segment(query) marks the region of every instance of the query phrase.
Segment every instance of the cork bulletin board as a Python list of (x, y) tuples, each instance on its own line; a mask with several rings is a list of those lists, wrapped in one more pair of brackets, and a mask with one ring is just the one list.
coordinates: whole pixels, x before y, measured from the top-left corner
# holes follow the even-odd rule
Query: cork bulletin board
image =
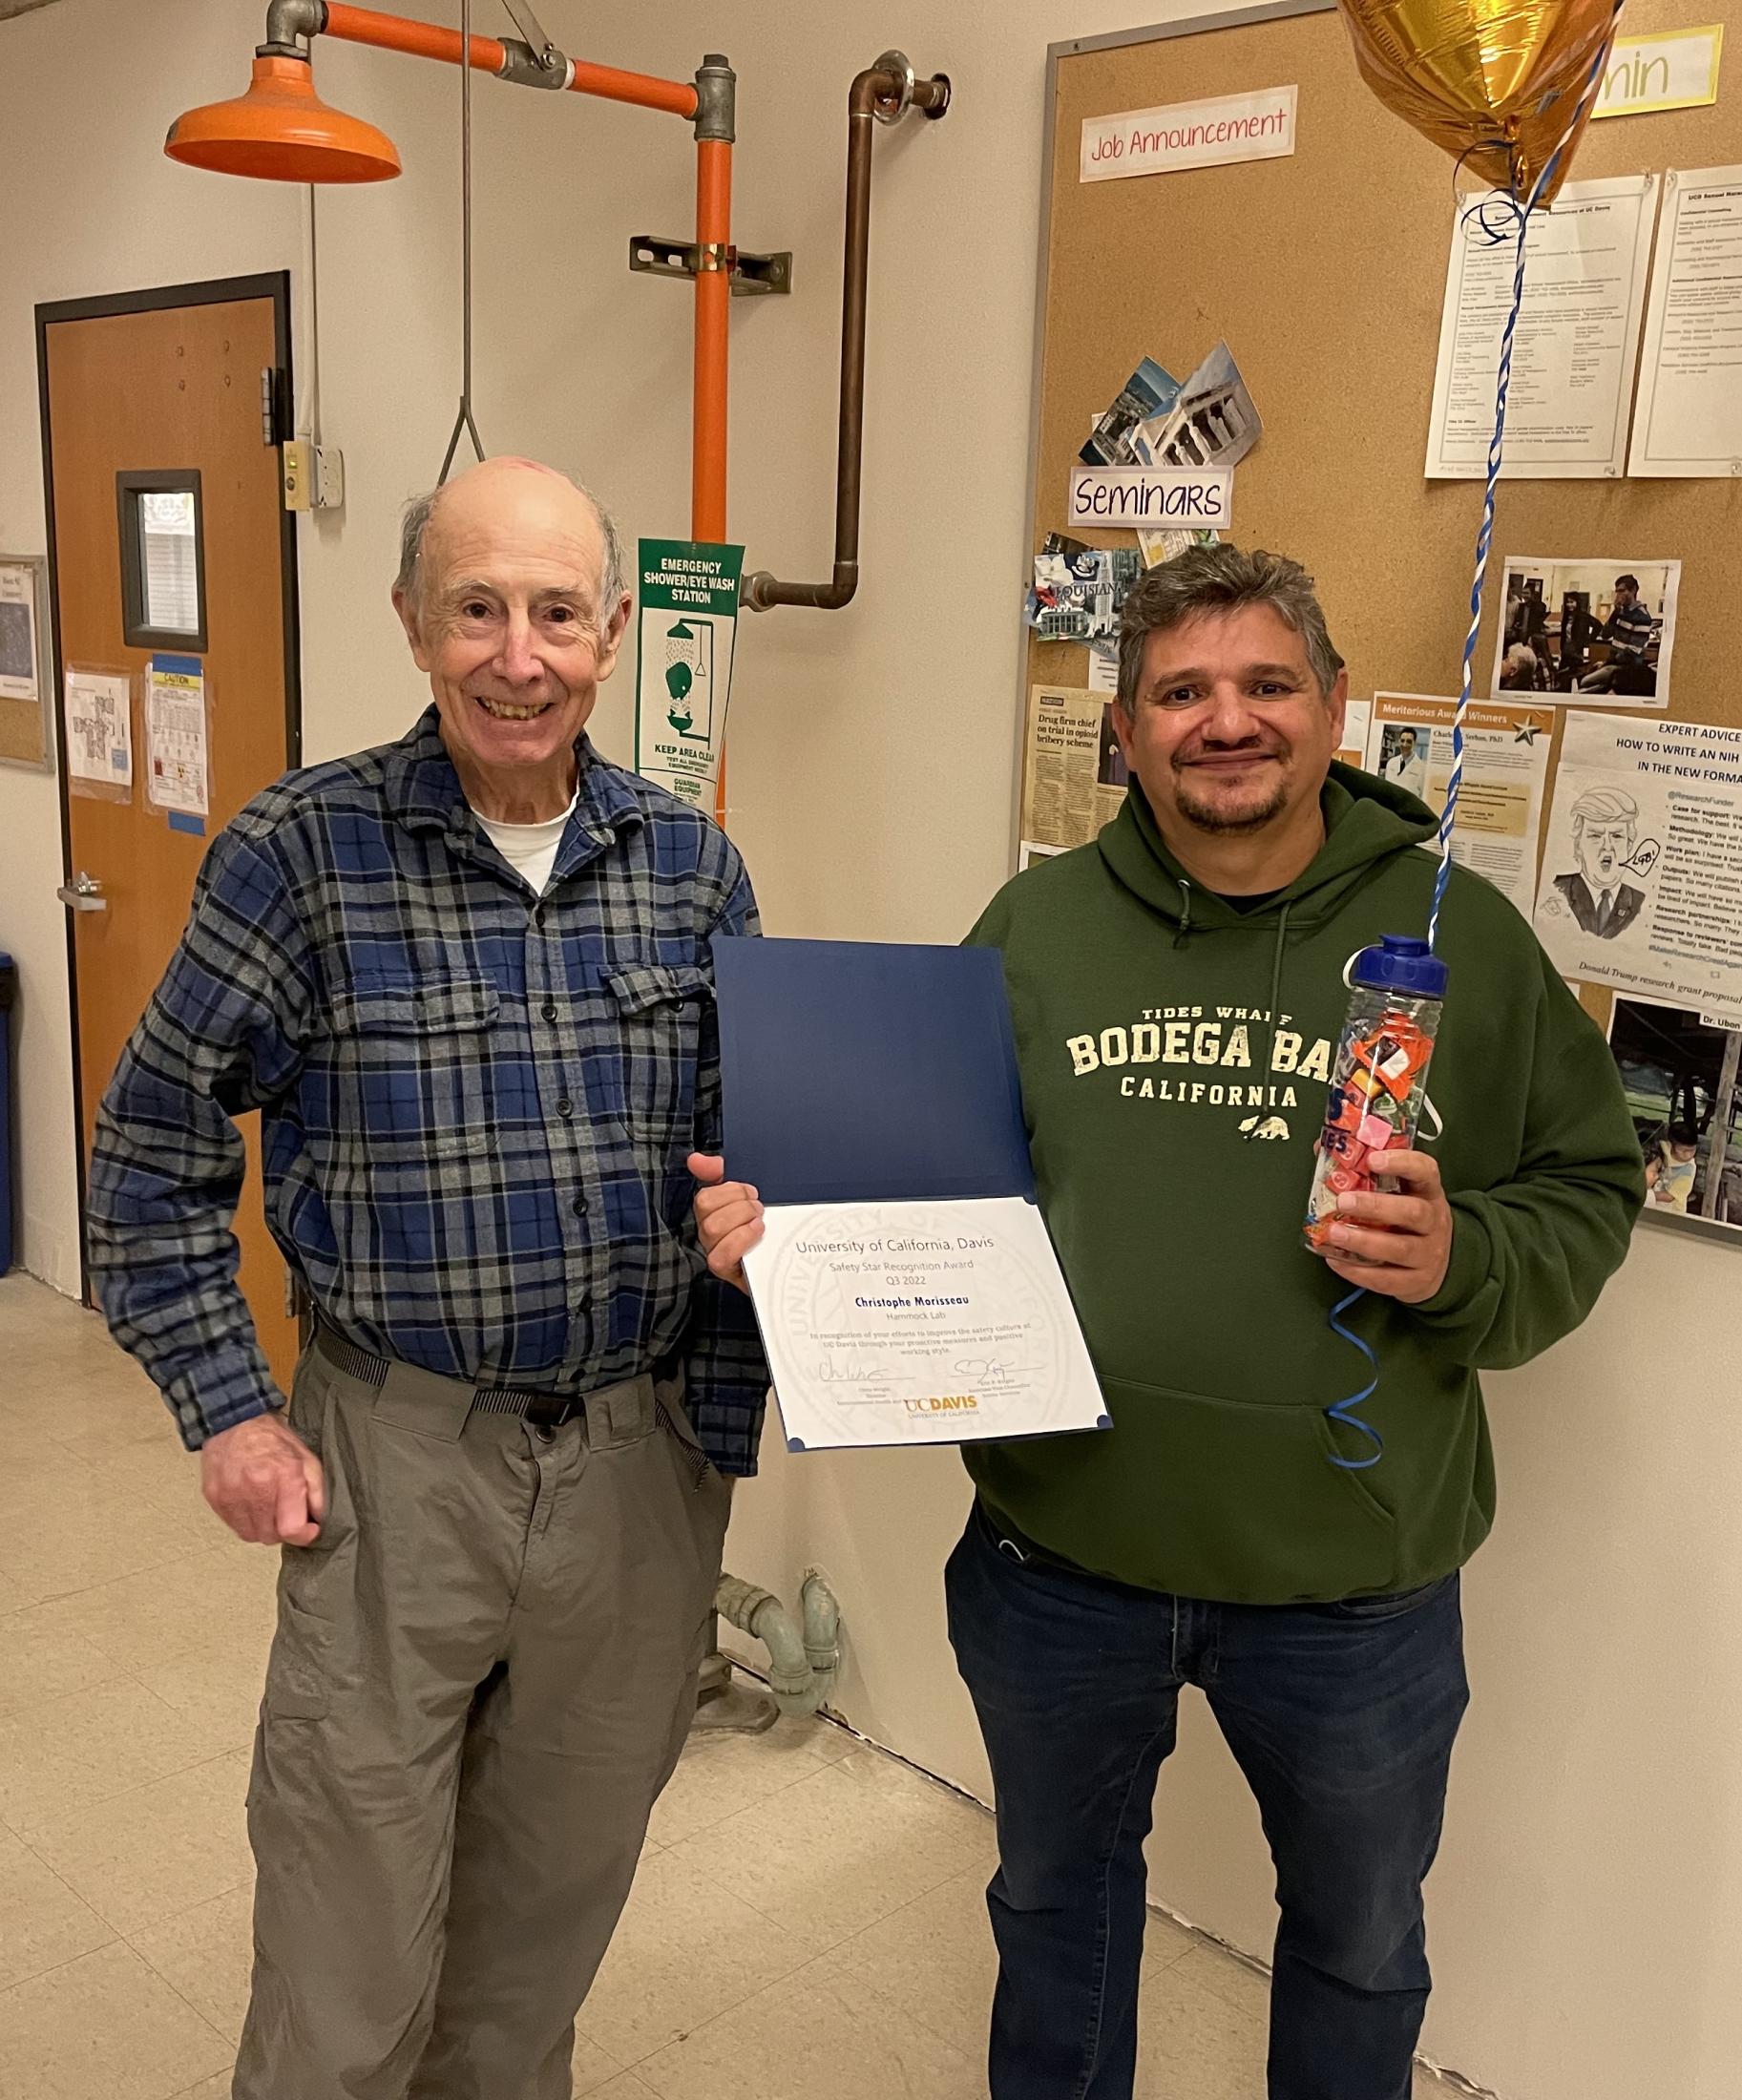
[(52, 737), (49, 722), (50, 676), (47, 607), (46, 564), (41, 557), (0, 555), (0, 761), (36, 770), (49, 770)]
[[(1089, 430), (1145, 355), (1183, 374), (1220, 341), (1228, 343), (1265, 424), (1262, 441), (1235, 470), (1232, 541), (1291, 554), (1315, 575), (1333, 638), (1348, 660), (1352, 692), (1457, 693), (1480, 484), (1423, 476), (1454, 205), (1453, 160), (1381, 106), (1359, 78), (1346, 32), (1331, 5), (1286, 4), (1053, 47), (1049, 62), (1031, 485), (1032, 549), (1066, 525), (1068, 476)], [(1626, 555), (1683, 562), (1670, 704), (1652, 718), (1742, 726), (1742, 479), (1502, 480), (1475, 690), (1487, 694), (1507, 555)], [(1079, 181), (1079, 144), (1085, 117), (1292, 85), (1299, 87), (1294, 155), (1109, 181)], [(1729, 79), (1714, 106), (1604, 120), (1587, 128), (1571, 179), (1742, 163), (1742, 84)], [(1087, 648), (1027, 635), (1022, 708), (1031, 683), (1086, 684)], [(1629, 0), (1623, 29), (1635, 36), (1714, 20), (1713, 0)], [(1130, 546), (1131, 534), (1070, 528), (1092, 544)], [(1581, 996), (1606, 1021), (1610, 995), (1593, 986)]]

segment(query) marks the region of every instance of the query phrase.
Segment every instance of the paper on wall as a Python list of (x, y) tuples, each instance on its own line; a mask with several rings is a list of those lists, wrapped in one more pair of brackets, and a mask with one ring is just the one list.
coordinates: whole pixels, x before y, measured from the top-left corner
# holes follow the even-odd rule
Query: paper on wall
[(1742, 165), (1692, 171), (1671, 171), (1666, 176), (1664, 218), (1653, 266), (1628, 471), (1635, 476), (1742, 476)]
[(639, 615), (635, 748), (637, 771), (684, 801), (711, 811), (724, 745), (732, 677), (743, 556), (742, 546), (641, 539), (639, 543)]
[(1222, 536), (1216, 530), (1168, 529), (1152, 530), (1140, 527), (1137, 532), (1139, 546), (1145, 567), (1157, 566), (1194, 546), (1218, 543)]
[[(1528, 235), (1525, 289), (1513, 352), (1503, 473), (1508, 478), (1621, 477), (1625, 470), (1628, 420), (1659, 178), (1648, 175), (1566, 183), (1552, 210), (1533, 215)], [(1517, 245), (1499, 191), (1460, 197), (1453, 227), (1425, 471), (1429, 478), (1484, 478), (1487, 469), (1500, 346), (1513, 288)], [(1491, 241), (1483, 231), (1484, 214), (1502, 238)]]
[[(1465, 729), (1463, 776), (1452, 843), (1454, 861), (1487, 879), (1527, 914), (1534, 900), (1543, 797), (1555, 719), (1551, 707), (1475, 704), (1469, 709)], [(1454, 759), (1452, 730), (1458, 704), (1451, 698), (1382, 692), (1374, 699), (1365, 769), (1417, 795), (1438, 818), (1443, 814)]]
[(130, 677), (69, 669), (64, 682), (64, 704), (69, 778), (121, 788), (131, 788), (133, 780), (133, 752), (131, 682)]
[(1119, 658), (1117, 643), (1107, 645), (1091, 644), (1088, 654), (1089, 663), (1087, 688), (1090, 692), (1110, 695), (1117, 693)]
[(202, 818), (209, 813), (209, 750), (203, 670), (199, 658), (157, 657), (151, 660), (147, 670), (145, 722), (148, 800), (155, 808)]
[(1742, 1024), (1742, 729), (1574, 711), (1567, 715), (1535, 914), (1536, 931), (1558, 969), (1577, 981), (1597, 982), (1692, 1009), (1732, 1029)]
[(1711, 105), (1716, 102), (1724, 29), (1720, 23), (1615, 39), (1606, 61), (1605, 81), (1592, 109), (1591, 120)]
[(1265, 90), (1084, 118), (1080, 138), (1080, 180), (1087, 182), (1170, 172), (1209, 165), (1290, 156), (1293, 154), (1298, 88), (1292, 84)]
[(1339, 763), (1357, 769), (1365, 769), (1369, 730), (1375, 704), (1370, 701), (1350, 701), (1347, 704), (1342, 745), (1334, 755)]
[(1103, 694), (1081, 688), (1038, 684), (1031, 687), (1025, 736), (1020, 835), (1025, 855), (1036, 847), (1065, 849), (1088, 843), (1119, 813), (1129, 776), (1112, 730), (1112, 700)]
[(36, 632), (37, 596), (35, 572), (30, 564), (0, 561), (0, 699), (40, 703), (41, 695), (39, 668), (40, 641)]

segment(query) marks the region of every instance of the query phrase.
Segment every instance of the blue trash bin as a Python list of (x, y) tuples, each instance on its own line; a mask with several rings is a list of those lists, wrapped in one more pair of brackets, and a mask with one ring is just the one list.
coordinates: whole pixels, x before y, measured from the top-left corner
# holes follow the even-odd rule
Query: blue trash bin
[(10, 1044), (11, 1025), (10, 1014), (16, 991), (16, 970), (11, 956), (0, 951), (0, 1276), (9, 1271), (12, 1262), (13, 1167), (12, 1163), (12, 1136), (13, 1126)]

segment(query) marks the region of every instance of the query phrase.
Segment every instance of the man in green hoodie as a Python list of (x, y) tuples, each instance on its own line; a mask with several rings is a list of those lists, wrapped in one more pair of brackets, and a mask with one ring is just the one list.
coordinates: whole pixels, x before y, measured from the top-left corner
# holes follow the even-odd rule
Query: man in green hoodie
[[(1186, 1684), (1200, 1687), (1259, 1802), (1278, 1878), (1270, 2063), (1270, 2100), (1405, 2100), (1429, 1984), (1420, 1891), (1439, 1838), (1451, 1749), (1466, 1703), (1458, 1572), (1490, 1529), (1495, 1481), (1478, 1373), (1522, 1363), (1581, 1323), (1623, 1256), (1643, 1194), (1642, 1164), (1613, 1060), (1519, 914), (1479, 876), (1454, 870), (1438, 947), (1451, 979), (1430, 1085), (1444, 1130), (1431, 1147), (1387, 1156), (1398, 1192), (1344, 1199), (1328, 1260), (1304, 1250), (1301, 1226), (1351, 957), (1385, 934), (1425, 931), (1436, 872), (1431, 814), (1401, 788), (1336, 765), (1348, 682), (1307, 575), (1294, 561), (1221, 545), (1193, 549), (1147, 574), (1125, 602), (1115, 725), (1132, 777), (1126, 806), (1095, 843), (1018, 875), (997, 895), (969, 938), (1002, 950), (1039, 1196), (1116, 1426), (1110, 1433), (969, 1447), (977, 1504), (946, 1575), (952, 1638), (986, 1739), (997, 1790), (1001, 1865), (989, 1895), (1001, 1965), (990, 2046), (993, 2100), (1130, 2100), (1152, 1796)], [(760, 1224), (752, 1191), (731, 1183), (704, 1189), (697, 1209), (714, 1270), (731, 1278)], [(1354, 1424), (1346, 1404), (1375, 1375), (1330, 1316), (1353, 1287), (1368, 1293), (1347, 1319), (1375, 1356), (1378, 1383)]]

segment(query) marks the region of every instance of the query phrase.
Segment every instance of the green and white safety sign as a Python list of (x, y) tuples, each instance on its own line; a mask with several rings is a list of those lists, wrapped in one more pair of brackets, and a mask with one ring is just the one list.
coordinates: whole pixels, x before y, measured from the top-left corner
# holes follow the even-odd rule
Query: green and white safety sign
[(737, 546), (647, 540), (639, 541), (640, 613), (635, 769), (682, 799), (711, 809), (726, 723), (744, 550)]

